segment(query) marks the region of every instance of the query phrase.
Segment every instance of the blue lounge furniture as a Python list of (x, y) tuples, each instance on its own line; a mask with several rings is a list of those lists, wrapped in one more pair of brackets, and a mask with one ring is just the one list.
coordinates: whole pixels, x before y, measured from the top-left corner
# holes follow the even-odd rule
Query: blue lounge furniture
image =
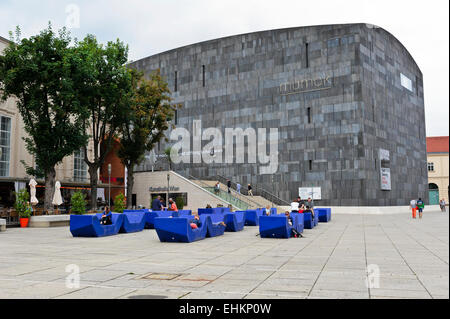
[(270, 211), (270, 215), (277, 215), (277, 208), (271, 208)]
[(115, 235), (118, 233), (123, 223), (124, 214), (112, 214), (112, 225), (101, 225), (100, 222), (102, 214), (101, 213), (93, 215), (70, 215), (70, 231), (74, 237), (101, 237)]
[[(261, 238), (291, 238), (291, 230), (294, 226), (289, 225), (288, 218), (284, 215), (277, 216), (261, 216), (259, 222), (259, 229)], [(294, 220), (293, 225), (297, 224), (296, 223), (297, 216), (292, 216), (293, 220)]]
[(207, 214), (209, 215), (204, 215), (202, 216), (206, 216), (207, 228), (207, 232), (206, 237), (214, 237), (223, 235), (225, 231), (225, 226), (220, 223), (225, 221), (224, 220), (225, 216), (222, 214)]
[(316, 214), (315, 212), (314, 220), (312, 217), (312, 213), (310, 212), (304, 212), (304, 228), (308, 229), (312, 229), (318, 225), (318, 221), (319, 221), (317, 212)]
[(161, 242), (185, 242), (187, 243), (200, 240), (206, 238), (207, 228), (207, 221), (208, 215), (204, 215), (200, 217), (201, 226), (196, 229), (192, 229), (190, 225), (192, 218), (186, 217), (185, 216), (178, 218), (156, 217), (154, 220), (154, 226), (156, 230), (158, 236)]
[[(222, 207), (218, 207), (216, 208), (199, 208), (198, 210), (198, 214), (199, 216), (205, 214), (215, 214), (220, 213), (218, 214), (223, 214), (224, 210), (224, 208)], [(228, 211), (229, 213), (229, 208)]]
[(295, 223), (294, 224), (295, 229), (300, 233), (303, 233), (304, 229), (304, 214), (300, 213), (290, 213), (292, 217), (296, 217), (294, 218), (293, 218)]
[(119, 231), (121, 233), (128, 233), (139, 232), (143, 230), (146, 224), (145, 213), (142, 209), (142, 211), (126, 211), (124, 210), (123, 214), (124, 216), (122, 225)]
[(259, 217), (263, 215), (263, 210), (261, 209), (258, 209), (254, 210), (246, 210), (245, 213), (245, 226), (258, 226), (259, 224)]
[(318, 216), (319, 222), (329, 222), (331, 219), (331, 208), (315, 208), (314, 210), (315, 212)]
[(237, 212), (233, 212), (224, 214), (225, 218), (224, 220), (226, 225), (227, 225), (225, 231), (230, 232), (237, 232), (243, 230), (245, 223), (245, 212), (243, 211), (235, 211)]
[(172, 212), (170, 211), (147, 211), (149, 212), (145, 212), (145, 228), (148, 229), (154, 229), (154, 219), (158, 217), (170, 217), (172, 216)]
[(190, 210), (180, 210), (176, 211), (173, 211), (172, 214), (173, 217), (190, 216), (192, 215), (192, 211)]

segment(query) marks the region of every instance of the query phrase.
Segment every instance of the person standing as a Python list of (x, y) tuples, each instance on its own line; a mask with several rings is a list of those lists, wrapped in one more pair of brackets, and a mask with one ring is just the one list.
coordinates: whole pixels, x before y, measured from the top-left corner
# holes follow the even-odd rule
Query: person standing
[(445, 199), (443, 199), (438, 203), (440, 203), (440, 207), (442, 212), (446, 212), (446, 204)]
[(172, 198), (169, 198), (168, 212), (169, 211), (174, 211), (178, 212), (177, 206), (175, 202), (174, 202)]
[(163, 207), (161, 200), (161, 196), (159, 194), (152, 202), (151, 207), (152, 211), (161, 211)]
[(241, 185), (238, 181), (237, 185), (236, 189), (237, 187), (237, 193), (239, 193), (240, 195)]
[(248, 194), (249, 196), (253, 196), (252, 189), (252, 188), (251, 184), (248, 184)]
[(417, 206), (419, 213), (419, 219), (422, 219), (422, 214), (424, 209), (424, 205), (425, 206), (423, 201), (422, 201), (420, 197), (419, 200), (417, 202)]
[(217, 196), (220, 192), (220, 186), (219, 182), (217, 182), (214, 187), (214, 191), (216, 194)]
[(410, 201), (410, 205), (412, 212), (412, 218), (415, 219), (416, 219), (417, 205), (417, 203), (415, 199), (413, 199)]
[(228, 193), (231, 193), (231, 181), (229, 180), (227, 180), (227, 189)]
[(299, 202), (297, 200), (293, 200), (291, 203), (291, 212), (293, 212), (298, 213), (299, 211)]

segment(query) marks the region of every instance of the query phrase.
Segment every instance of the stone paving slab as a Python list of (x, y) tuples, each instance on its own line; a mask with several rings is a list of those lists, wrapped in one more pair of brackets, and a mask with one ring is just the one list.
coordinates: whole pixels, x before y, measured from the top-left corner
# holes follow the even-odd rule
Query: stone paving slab
[[(172, 298), (195, 299), (218, 298), (228, 299), (239, 298), (252, 299), (281, 298), (285, 299), (360, 298), (440, 298), (449, 298), (449, 219), (447, 213), (428, 210), (422, 220), (412, 220), (409, 213), (389, 215), (336, 215), (330, 223), (321, 223), (314, 230), (305, 230), (303, 239), (262, 239), (255, 235), (259, 232), (257, 227), (245, 227), (244, 231), (188, 244), (160, 243), (154, 229), (102, 238), (72, 238), (68, 227), (50, 228), (10, 228), (0, 236), (0, 298)], [(80, 285), (74, 288), (66, 287), (67, 265), (79, 266)], [(378, 287), (366, 287), (368, 265), (379, 267)], [(150, 275), (150, 279), (143, 278)]]

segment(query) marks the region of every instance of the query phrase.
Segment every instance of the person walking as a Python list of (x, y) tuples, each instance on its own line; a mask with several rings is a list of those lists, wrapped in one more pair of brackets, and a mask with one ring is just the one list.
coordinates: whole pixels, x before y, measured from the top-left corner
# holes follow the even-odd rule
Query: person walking
[(424, 208), (425, 205), (421, 198), (419, 198), (419, 200), (417, 202), (417, 206), (419, 213), (419, 219), (422, 219), (422, 215)]
[(220, 192), (220, 186), (219, 182), (217, 182), (214, 187), (214, 191), (216, 194), (217, 196)]
[(446, 204), (445, 199), (443, 199), (439, 202), (440, 206), (442, 212), (446, 212)]
[(231, 193), (231, 181), (229, 180), (227, 180), (227, 189), (228, 193)]
[(249, 196), (253, 196), (252, 189), (252, 188), (251, 184), (248, 184), (248, 194)]
[(415, 199), (412, 199), (410, 202), (410, 207), (412, 211), (412, 218), (415, 219), (416, 219), (417, 205), (417, 203)]
[(239, 193), (240, 195), (241, 186), (240, 182), (239, 184), (238, 182), (236, 188), (237, 193)]

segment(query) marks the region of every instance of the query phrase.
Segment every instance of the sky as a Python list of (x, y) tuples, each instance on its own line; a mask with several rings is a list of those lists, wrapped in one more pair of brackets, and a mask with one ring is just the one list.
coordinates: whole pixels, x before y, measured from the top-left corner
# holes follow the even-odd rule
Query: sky
[(81, 39), (87, 34), (94, 34), (102, 42), (119, 39), (129, 45), (129, 59), (134, 60), (182, 46), (207, 40), (244, 33), (281, 28), (327, 24), (350, 23), (370, 23), (381, 27), (394, 35), (409, 51), (423, 73), (424, 82), (427, 136), (449, 136), (449, 0), (319, 0), (226, 0), (130, 0), (126, 1), (116, 0), (30, 0), (16, 1), (0, 0), (0, 37), (9, 38), (8, 31), (14, 31), (18, 24), (21, 28), (23, 37), (28, 37), (38, 33), (47, 26), (50, 20), (55, 30), (67, 25), (72, 36)]

